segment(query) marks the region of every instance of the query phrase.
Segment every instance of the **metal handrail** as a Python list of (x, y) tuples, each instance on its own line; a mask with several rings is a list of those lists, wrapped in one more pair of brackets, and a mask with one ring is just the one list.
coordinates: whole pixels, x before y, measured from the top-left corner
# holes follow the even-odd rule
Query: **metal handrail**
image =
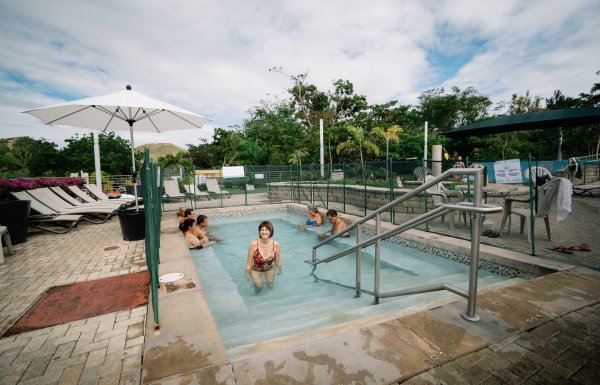
[[(480, 214), (500, 212), (504, 209), (498, 206), (482, 204), (482, 192), (483, 170), (478, 168), (452, 168), (395, 200), (383, 206), (317, 244), (313, 248), (312, 265), (315, 266), (321, 263), (327, 263), (356, 251), (356, 292), (357, 296), (364, 292), (374, 296), (377, 305), (380, 298), (442, 290), (447, 290), (464, 297), (468, 299), (467, 311), (461, 315), (468, 321), (479, 321), (479, 316), (475, 315), (480, 241)], [(381, 241), (455, 210), (470, 212), (473, 216), (473, 223), (471, 237), (471, 256), (468, 292), (449, 284), (442, 283), (420, 287), (398, 290), (383, 293), (379, 293), (380, 261), (380, 249)], [(381, 233), (381, 214), (453, 175), (473, 175), (473, 202), (460, 202), (456, 204), (446, 204), (406, 222), (392, 229)], [(360, 288), (360, 260), (362, 248), (372, 245), (375, 244), (375, 255), (374, 292), (369, 292)], [(355, 228), (357, 229), (357, 244), (326, 258), (322, 260), (317, 260), (316, 254), (317, 249)], [(361, 225), (373, 218), (376, 220), (375, 236), (361, 242)]]

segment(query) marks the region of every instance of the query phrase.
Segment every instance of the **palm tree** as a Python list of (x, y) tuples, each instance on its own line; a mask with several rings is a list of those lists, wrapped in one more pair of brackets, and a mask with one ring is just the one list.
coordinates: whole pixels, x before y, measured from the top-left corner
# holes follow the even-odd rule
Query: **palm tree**
[(363, 182), (365, 179), (365, 167), (363, 155), (363, 149), (372, 151), (375, 155), (379, 155), (379, 147), (373, 142), (365, 138), (364, 128), (352, 125), (350, 125), (346, 128), (351, 135), (347, 140), (343, 142), (338, 145), (336, 151), (338, 155), (345, 150), (351, 152), (356, 149), (356, 146), (358, 146), (359, 151), (362, 170)]
[(296, 149), (289, 155), (288, 162), (291, 164), (298, 164), (300, 169), (300, 179), (302, 179), (302, 162), (301, 164), (302, 159), (308, 156), (308, 152), (306, 150), (302, 149)]
[(387, 129), (387, 130), (381, 127), (375, 127), (373, 130), (374, 133), (382, 137), (386, 140), (386, 181), (388, 178), (389, 169), (388, 171), (389, 156), (389, 141), (391, 140), (397, 142), (400, 140), (399, 134), (403, 133), (403, 129), (398, 125), (393, 125)]

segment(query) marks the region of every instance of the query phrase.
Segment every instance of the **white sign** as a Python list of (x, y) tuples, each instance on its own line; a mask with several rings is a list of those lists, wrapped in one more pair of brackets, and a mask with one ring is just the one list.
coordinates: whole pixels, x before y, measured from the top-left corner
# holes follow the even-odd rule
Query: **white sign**
[(500, 161), (494, 162), (494, 171), (496, 183), (522, 183), (522, 176), (520, 163), (520, 159), (510, 159), (512, 160)]
[(264, 174), (260, 174), (256, 173), (258, 174), (254, 174), (255, 179), (264, 179)]
[(224, 167), (222, 168), (223, 174), (223, 178), (240, 178), (245, 176), (244, 166), (234, 166), (230, 167)]

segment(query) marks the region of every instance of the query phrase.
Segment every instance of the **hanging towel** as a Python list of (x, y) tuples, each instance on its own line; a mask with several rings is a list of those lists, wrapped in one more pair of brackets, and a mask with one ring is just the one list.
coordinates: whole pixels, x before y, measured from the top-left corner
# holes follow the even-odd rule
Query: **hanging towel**
[(578, 157), (573, 157), (569, 159), (569, 170), (574, 171), (575, 173), (575, 177), (579, 179), (581, 179), (583, 175), (582, 165)]
[(557, 221), (561, 221), (567, 218), (567, 217), (571, 211), (572, 182), (565, 178), (560, 178), (560, 182), (559, 187), (557, 198)]

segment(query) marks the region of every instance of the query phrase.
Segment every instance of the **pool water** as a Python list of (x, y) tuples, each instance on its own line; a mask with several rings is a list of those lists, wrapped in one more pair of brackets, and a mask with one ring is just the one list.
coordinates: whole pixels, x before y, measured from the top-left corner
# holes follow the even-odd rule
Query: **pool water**
[[(212, 313), (227, 349), (232, 349), (240, 346), (388, 312), (411, 306), (420, 306), (434, 299), (456, 295), (444, 291), (382, 299), (379, 305), (373, 305), (373, 297), (364, 293), (355, 299), (355, 253), (350, 254), (335, 261), (318, 265), (315, 269), (304, 261), (312, 259), (312, 246), (318, 242), (318, 233), (330, 230), (330, 224), (300, 230), (297, 225), (306, 219), (302, 216), (289, 213), (280, 213), (267, 216), (274, 226), (274, 238), (280, 242), (283, 274), (276, 276), (274, 289), (264, 288), (260, 294), (255, 294), (252, 282), (244, 277), (248, 246), (251, 240), (258, 238), (258, 225), (266, 218), (253, 216), (211, 220), (211, 224), (220, 226), (211, 230), (225, 240), (205, 249), (192, 251), (193, 258)], [(468, 289), (469, 266), (410, 248), (382, 241), (380, 292), (444, 282)], [(373, 246), (363, 250), (361, 262), (361, 284), (363, 289), (373, 291), (374, 250)], [(322, 259), (355, 243), (355, 236), (335, 241), (318, 249), (317, 257)], [(479, 270), (479, 288), (508, 278)]]

